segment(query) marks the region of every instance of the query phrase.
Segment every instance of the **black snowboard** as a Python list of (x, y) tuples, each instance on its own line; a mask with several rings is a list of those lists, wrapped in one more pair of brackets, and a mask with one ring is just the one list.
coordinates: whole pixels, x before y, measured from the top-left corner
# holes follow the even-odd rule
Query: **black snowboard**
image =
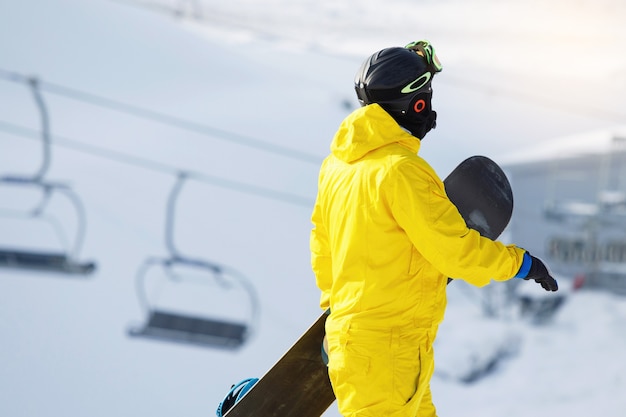
[[(485, 156), (473, 156), (460, 163), (444, 180), (445, 189), (449, 199), (453, 202), (466, 222), (467, 226), (478, 231), (481, 235), (494, 240), (498, 238), (510, 221), (513, 209), (513, 193), (509, 182), (504, 172), (495, 162)], [(449, 278), (448, 283), (453, 280)]]
[[(335, 397), (328, 377), (327, 368), (322, 358), (321, 349), (325, 332), (326, 314), (322, 314), (275, 365), (226, 413), (224, 417), (320, 417), (334, 401)], [(509, 222), (513, 206), (513, 198), (509, 182), (500, 167), (490, 159), (482, 156), (473, 156), (462, 162), (444, 181), (447, 194), (450, 199), (458, 208), (468, 226), (479, 231), (483, 235), (493, 239), (497, 238)]]
[(510, 220), (513, 209), (513, 196), (510, 184), (502, 169), (492, 160), (483, 156), (472, 156), (464, 161), (452, 171), (444, 181), (446, 192), (449, 198), (456, 206), (469, 227), (478, 231), (482, 235), (494, 240), (504, 231)]

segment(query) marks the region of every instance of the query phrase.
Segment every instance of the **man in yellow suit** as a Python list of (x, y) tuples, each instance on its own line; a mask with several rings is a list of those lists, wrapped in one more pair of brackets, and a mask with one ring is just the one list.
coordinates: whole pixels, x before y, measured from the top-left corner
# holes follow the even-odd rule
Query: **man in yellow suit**
[(330, 377), (343, 417), (436, 417), (430, 390), (430, 380), (434, 371), (433, 343), (446, 306), (446, 287), (448, 276), (479, 286), (514, 278), (533, 279), (549, 291), (557, 291), (557, 284), (541, 261), (519, 247), (491, 240), (468, 228), (458, 211), (448, 198), (441, 180), (425, 160), (418, 156), (421, 140), (435, 126), (436, 114), (431, 105), (433, 76), (442, 69), (432, 45), (424, 40), (406, 46), (386, 48), (367, 58), (356, 75), (355, 87), (361, 106), (343, 121), (332, 142), (330, 154), (320, 168), (317, 199), (312, 216), (311, 248), (312, 265), (321, 294), (320, 307), (332, 310), (326, 322)]

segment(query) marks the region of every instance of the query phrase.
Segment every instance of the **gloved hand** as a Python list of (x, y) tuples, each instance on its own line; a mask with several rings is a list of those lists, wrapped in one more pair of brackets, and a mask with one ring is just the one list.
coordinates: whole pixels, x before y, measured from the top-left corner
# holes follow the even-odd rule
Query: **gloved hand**
[[(525, 279), (526, 280), (533, 280), (538, 283), (547, 291), (558, 291), (558, 286), (557, 281), (551, 276), (544, 263), (539, 259), (526, 252), (524, 255), (524, 261), (520, 271), (516, 277)], [(530, 261), (530, 267), (527, 266)], [(524, 275), (524, 271), (528, 272)]]

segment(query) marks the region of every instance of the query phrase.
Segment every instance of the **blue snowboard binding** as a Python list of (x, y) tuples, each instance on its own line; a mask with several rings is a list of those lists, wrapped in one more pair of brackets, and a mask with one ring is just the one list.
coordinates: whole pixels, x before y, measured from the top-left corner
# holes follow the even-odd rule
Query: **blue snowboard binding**
[(258, 378), (247, 378), (236, 384), (232, 386), (230, 390), (223, 401), (219, 405), (216, 411), (217, 417), (223, 417), (229, 409), (233, 407), (254, 385), (258, 380)]

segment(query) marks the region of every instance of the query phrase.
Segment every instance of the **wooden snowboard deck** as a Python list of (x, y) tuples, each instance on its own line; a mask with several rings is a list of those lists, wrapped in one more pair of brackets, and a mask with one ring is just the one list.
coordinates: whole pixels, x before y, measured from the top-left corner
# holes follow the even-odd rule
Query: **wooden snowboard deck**
[(323, 313), (316, 321), (288, 351), (251, 389), (235, 406), (226, 413), (224, 417), (320, 417), (336, 399), (329, 380), (327, 368), (322, 359), (321, 351), (325, 330), (326, 313)]

